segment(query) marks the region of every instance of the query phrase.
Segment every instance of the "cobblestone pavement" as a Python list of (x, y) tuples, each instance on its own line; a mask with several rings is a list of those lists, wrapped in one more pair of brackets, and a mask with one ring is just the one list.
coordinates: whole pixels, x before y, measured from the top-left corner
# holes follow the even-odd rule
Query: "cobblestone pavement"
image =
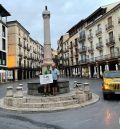
[[(102, 81), (98, 79), (89, 79), (71, 78), (65, 78), (63, 79), (68, 79), (70, 82), (70, 87), (73, 87), (73, 84), (75, 80), (81, 82), (86, 82), (90, 83), (91, 89), (92, 91), (100, 96), (100, 101), (94, 104), (87, 106), (83, 108), (72, 109), (68, 110), (52, 112), (48, 112), (44, 113), (40, 112), (34, 113), (36, 112), (23, 112), (25, 113), (7, 111), (3, 109), (0, 109), (0, 129), (120, 129), (120, 96), (115, 96), (114, 98), (113, 96), (111, 100), (103, 100), (101, 88)], [(27, 82), (31, 81), (35, 81), (37, 79), (34, 79), (30, 80), (16, 82), (13, 83), (13, 82), (5, 84), (0, 84), (0, 97), (3, 97), (5, 94), (6, 87), (12, 85), (15, 87), (19, 84), (22, 83), (24, 86), (24, 90), (28, 89), (27, 88)]]

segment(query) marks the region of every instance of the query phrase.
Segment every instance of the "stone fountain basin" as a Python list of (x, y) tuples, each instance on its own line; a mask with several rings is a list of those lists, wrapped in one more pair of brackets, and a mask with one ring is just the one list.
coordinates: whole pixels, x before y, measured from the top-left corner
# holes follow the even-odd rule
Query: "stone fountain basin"
[[(44, 93), (41, 92), (41, 90), (42, 92), (45, 85), (41, 85), (39, 81), (35, 81), (37, 82), (29, 82), (27, 86), (28, 89), (27, 92), (28, 95), (39, 96), (40, 96)], [(58, 82), (59, 94), (69, 93), (70, 91), (69, 85), (69, 81), (65, 80), (58, 80)]]

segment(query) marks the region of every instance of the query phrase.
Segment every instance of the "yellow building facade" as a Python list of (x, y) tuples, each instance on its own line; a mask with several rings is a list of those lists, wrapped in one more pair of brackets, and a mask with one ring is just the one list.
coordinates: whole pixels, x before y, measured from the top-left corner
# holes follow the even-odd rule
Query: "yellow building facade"
[(30, 33), (17, 21), (9, 21), (11, 22), (7, 22), (8, 30), (8, 67), (9, 71), (11, 71), (13, 76), (13, 80), (19, 80), (32, 78), (34, 77), (41, 72), (41, 65), (43, 61), (43, 47), (39, 42), (34, 40), (30, 37)]

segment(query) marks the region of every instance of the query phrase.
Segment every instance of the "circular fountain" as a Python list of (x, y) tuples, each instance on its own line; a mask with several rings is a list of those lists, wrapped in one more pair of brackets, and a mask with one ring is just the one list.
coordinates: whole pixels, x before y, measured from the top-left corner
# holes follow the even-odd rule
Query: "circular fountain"
[[(61, 81), (60, 80), (59, 85), (61, 88), (61, 90), (59, 94), (55, 96), (43, 96), (37, 89), (39, 89), (40, 84), (39, 83), (39, 87), (37, 83), (28, 83), (28, 89), (27, 94), (24, 90), (23, 92), (23, 87), (21, 84), (15, 89), (11, 86), (7, 87), (6, 92), (6, 96), (0, 100), (0, 107), (5, 109), (19, 111), (52, 111), (68, 109), (74, 108), (81, 107), (94, 103), (99, 100), (99, 97), (95, 94), (90, 91), (90, 87), (88, 83), (85, 83), (83, 84), (75, 82), (74, 85), (75, 85), (73, 89), (71, 91), (69, 88), (69, 81)], [(31, 85), (33, 85), (37, 87), (36, 89), (32, 88), (34, 89), (31, 89)], [(68, 88), (65, 88), (66, 87)]]

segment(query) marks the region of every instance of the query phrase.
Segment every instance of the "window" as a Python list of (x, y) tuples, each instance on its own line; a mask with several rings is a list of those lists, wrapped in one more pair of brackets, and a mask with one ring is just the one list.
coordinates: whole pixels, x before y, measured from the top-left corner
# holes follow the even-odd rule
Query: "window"
[(103, 56), (103, 50), (100, 50), (99, 53), (100, 56)]
[(85, 31), (84, 30), (80, 32), (80, 38), (85, 38)]
[(90, 28), (89, 33), (89, 35), (92, 36), (92, 30)]
[(110, 54), (113, 55), (114, 53), (114, 47), (110, 47)]
[(18, 28), (18, 31), (20, 37), (20, 28)]
[(6, 53), (1, 51), (0, 52), (0, 65), (6, 65)]
[(19, 39), (19, 45), (20, 43), (20, 37)]
[(71, 47), (72, 49), (72, 42), (70, 42)]
[(91, 58), (94, 58), (94, 53), (91, 53)]
[(2, 36), (5, 37), (6, 37), (5, 25), (4, 27), (2, 24)]
[(1, 64), (6, 65), (6, 53), (3, 52), (3, 63)]
[(78, 58), (76, 58), (76, 64), (78, 64)]
[(98, 24), (97, 26), (98, 30), (100, 30), (100, 26), (102, 25)]
[(77, 46), (77, 37), (75, 40), (75, 46)]
[(2, 52), (0, 50), (0, 65), (2, 65)]
[(98, 38), (99, 44), (102, 44), (102, 37), (100, 37)]
[(24, 59), (24, 67), (26, 67), (26, 61)]
[(93, 42), (91, 40), (90, 45), (90, 47), (93, 48)]
[(109, 36), (110, 41), (113, 40), (113, 32), (111, 32), (110, 31)]
[(81, 60), (86, 60), (86, 55), (84, 54), (81, 55)]
[(5, 39), (2, 39), (2, 49), (5, 50), (6, 50), (6, 46)]
[(109, 17), (108, 20), (108, 25), (112, 25), (112, 17)]

